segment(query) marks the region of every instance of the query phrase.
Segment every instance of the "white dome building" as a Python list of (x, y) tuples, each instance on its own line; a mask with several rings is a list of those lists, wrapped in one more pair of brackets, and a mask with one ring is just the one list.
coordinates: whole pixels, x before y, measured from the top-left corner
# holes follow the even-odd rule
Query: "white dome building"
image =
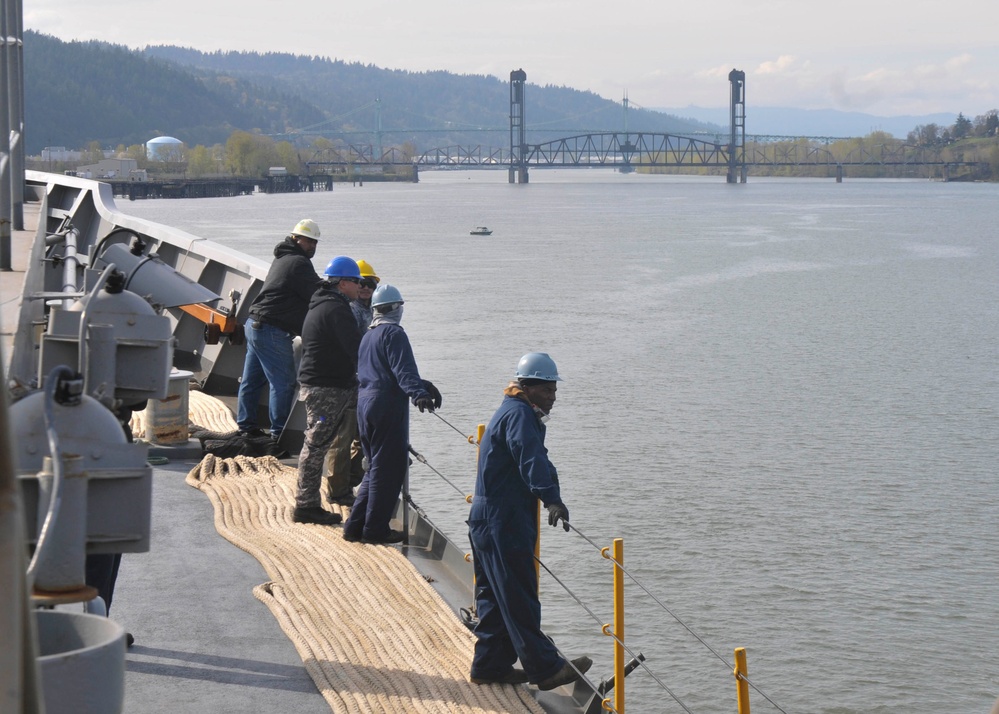
[(146, 155), (149, 160), (168, 161), (177, 161), (181, 160), (183, 146), (183, 142), (173, 137), (167, 136), (161, 136), (150, 140), (146, 144)]

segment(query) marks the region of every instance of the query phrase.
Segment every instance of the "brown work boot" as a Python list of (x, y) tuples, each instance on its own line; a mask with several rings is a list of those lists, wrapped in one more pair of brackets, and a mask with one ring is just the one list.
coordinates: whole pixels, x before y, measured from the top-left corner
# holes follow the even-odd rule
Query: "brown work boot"
[(560, 670), (555, 674), (537, 684), (538, 688), (543, 691), (548, 691), (556, 688), (560, 686), (574, 682), (589, 670), (592, 665), (592, 660), (588, 657), (584, 656), (575, 659), (570, 662), (566, 662)]

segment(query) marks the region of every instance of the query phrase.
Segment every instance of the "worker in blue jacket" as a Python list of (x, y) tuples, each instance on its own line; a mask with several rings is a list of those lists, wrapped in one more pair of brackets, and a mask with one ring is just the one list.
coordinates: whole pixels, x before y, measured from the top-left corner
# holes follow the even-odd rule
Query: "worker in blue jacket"
[(404, 301), (398, 289), (388, 284), (381, 284), (372, 295), (373, 320), (360, 345), (358, 357), (358, 393), (357, 416), (361, 447), (369, 465), (344, 528), (344, 539), (353, 542), (376, 543), (397, 543), (403, 540), (404, 533), (390, 528), (390, 521), (398, 501), (408, 466), (409, 428), (409, 399), (422, 412), (439, 408), (442, 402), (441, 394), (431, 382), (421, 379), (409, 340), (400, 324)]
[[(480, 447), (475, 491), (468, 522), (474, 562), (477, 623), (474, 630), (477, 637), (471, 669), (470, 681), (477, 684), (514, 684), (531, 682), (546, 691), (576, 680), (593, 664), (587, 656), (568, 662), (561, 657), (551, 640), (542, 632), (537, 573), (534, 563), (534, 548), (538, 536), (537, 507), (539, 498), (548, 511), (548, 523), (554, 527), (561, 521), (567, 532), (569, 513), (562, 501), (557, 473), (545, 446), (546, 422), (556, 399), (557, 381), (561, 381), (555, 363), (546, 353), (529, 353), (520, 359), (515, 379), (504, 391), (504, 399), (485, 430)], [(519, 658), (523, 670), (512, 667)]]

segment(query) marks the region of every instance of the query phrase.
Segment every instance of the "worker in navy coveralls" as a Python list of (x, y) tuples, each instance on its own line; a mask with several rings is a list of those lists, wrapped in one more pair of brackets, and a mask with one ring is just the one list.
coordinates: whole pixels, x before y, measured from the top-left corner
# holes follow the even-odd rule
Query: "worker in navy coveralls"
[[(544, 442), (548, 415), (556, 399), (556, 381), (560, 381), (554, 361), (545, 353), (529, 353), (520, 360), (515, 379), (504, 391), (504, 399), (485, 430), (480, 447), (476, 485), (468, 522), (474, 562), (477, 622), (474, 630), (477, 637), (471, 669), (471, 682), (481, 684), (533, 682), (545, 691), (576, 680), (593, 664), (587, 656), (569, 662), (561, 657), (551, 640), (542, 632), (537, 573), (534, 562), (534, 548), (538, 536), (537, 505), (539, 498), (548, 511), (548, 523), (554, 527), (561, 521), (568, 532), (569, 511), (562, 502), (556, 469), (549, 459)], [(512, 667), (519, 658), (523, 670)]]
[(352, 542), (379, 543), (397, 543), (403, 540), (403, 532), (391, 529), (389, 525), (401, 491), (408, 465), (409, 429), (409, 399), (421, 412), (441, 407), (441, 395), (434, 385), (420, 377), (408, 337), (400, 325), (404, 302), (398, 289), (388, 284), (381, 284), (372, 295), (374, 317), (368, 330), (361, 340), (358, 357), (358, 396), (357, 413), (359, 434), (363, 452), (370, 466), (362, 481), (348, 519), (344, 524), (344, 539)]

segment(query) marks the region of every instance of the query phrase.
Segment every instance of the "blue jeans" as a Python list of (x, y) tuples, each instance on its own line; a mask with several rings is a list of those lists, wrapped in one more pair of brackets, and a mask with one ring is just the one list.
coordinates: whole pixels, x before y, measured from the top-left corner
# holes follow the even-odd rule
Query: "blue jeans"
[(296, 375), (291, 334), (273, 326), (257, 322), (251, 318), (246, 321), (245, 330), (247, 348), (243, 373), (238, 394), (237, 424), (240, 430), (247, 431), (257, 428), (257, 411), (261, 391), (269, 382), (269, 417), (271, 434), (277, 439), (287, 421), (296, 396)]

